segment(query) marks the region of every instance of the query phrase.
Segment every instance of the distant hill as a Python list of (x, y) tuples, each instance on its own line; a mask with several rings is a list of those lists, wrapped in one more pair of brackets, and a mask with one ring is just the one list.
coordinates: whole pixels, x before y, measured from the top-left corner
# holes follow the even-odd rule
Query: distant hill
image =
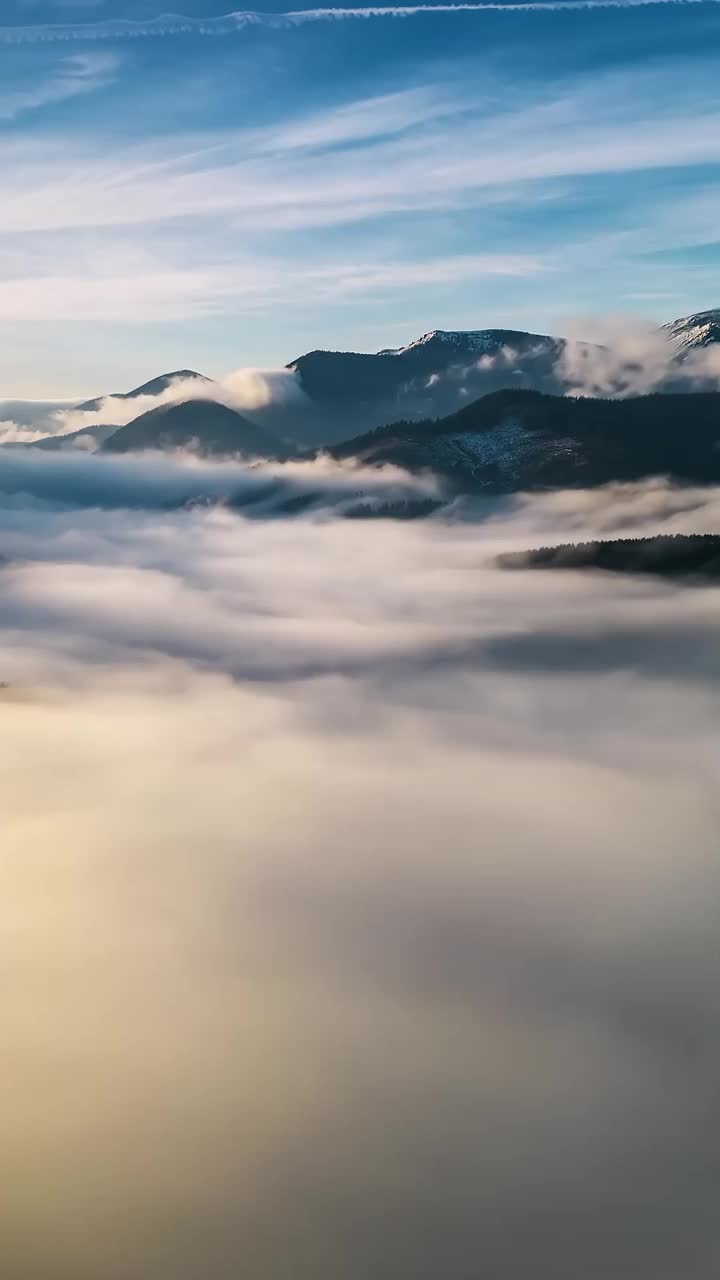
[(93, 426), (86, 427), (63, 434), (50, 435), (29, 443), (23, 447), (36, 448), (48, 451), (60, 451), (69, 449), (86, 447), (90, 449), (98, 447), (114, 433), (119, 429), (116, 424), (101, 424)]
[(555, 369), (565, 345), (562, 339), (515, 330), (488, 329), (468, 331), (434, 330), (403, 347), (382, 350), (374, 354), (317, 350), (300, 357), (287, 366), (297, 373), (303, 390), (315, 409), (316, 420), (324, 424), (326, 440), (340, 439), (349, 426), (377, 425), (402, 415), (411, 418), (452, 411), (463, 398), (469, 400), (508, 386), (558, 392), (563, 389)]
[[(564, 345), (561, 340), (542, 335), (503, 329), (472, 331), (432, 331), (403, 347), (382, 350), (374, 354), (323, 350), (313, 351), (293, 361), (288, 367), (297, 371), (304, 390), (314, 400), (341, 404), (349, 401), (387, 399), (414, 388), (418, 395), (432, 376), (446, 373), (451, 367), (462, 368), (495, 358), (504, 350), (534, 361), (542, 357), (556, 359)], [(523, 364), (509, 359), (504, 370), (505, 377), (515, 364)]]
[(720, 535), (700, 534), (696, 535), (662, 535), (646, 538), (606, 540), (564, 545), (502, 555), (497, 562), (504, 568), (595, 569), (618, 572), (648, 574), (675, 577), (703, 577), (720, 583)]
[(117, 453), (153, 449), (190, 448), (203, 455), (258, 457), (280, 457), (286, 452), (278, 439), (237, 412), (215, 401), (208, 399), (162, 405), (141, 415), (130, 423), (113, 432), (102, 446), (104, 451)]
[(429, 470), (444, 476), (463, 492), (514, 492), (521, 488), (585, 486), (665, 474), (690, 482), (720, 482), (720, 393), (650, 395), (622, 400), (579, 399), (545, 395), (536, 392), (507, 390), (488, 395), (448, 417), (417, 422), (401, 421), (328, 447), (327, 452), (338, 459), (353, 458), (372, 465), (392, 464), (414, 472)]
[(193, 370), (183, 369), (161, 375), (127, 392), (116, 392), (89, 400), (75, 406), (77, 411), (97, 412), (107, 400), (114, 400), (125, 401), (147, 396), (157, 397), (169, 389), (173, 383), (186, 380), (194, 380), (207, 384), (208, 388), (213, 385), (213, 380)]
[[(120, 423), (109, 424), (105, 423), (89, 425), (69, 432), (59, 433), (54, 429), (57, 425), (55, 413), (72, 409), (73, 415), (86, 413), (90, 416), (105, 408), (108, 401), (126, 402), (145, 397), (157, 397), (167, 391), (173, 384), (188, 380), (207, 385), (209, 398), (214, 381), (192, 370), (179, 370), (161, 375), (127, 392), (115, 393), (85, 401), (80, 404), (70, 406), (67, 402), (50, 402), (49, 407), (53, 412), (48, 412), (38, 424), (48, 430), (49, 434), (31, 442), (23, 442), (21, 447), (30, 447), (50, 451), (65, 450), (69, 448), (98, 447), (120, 428)], [(22, 410), (25, 406), (25, 402), (7, 402), (9, 409), (7, 417), (14, 421), (25, 422), (28, 417), (12, 412), (16, 405)], [(124, 408), (118, 416), (121, 420), (128, 415)]]

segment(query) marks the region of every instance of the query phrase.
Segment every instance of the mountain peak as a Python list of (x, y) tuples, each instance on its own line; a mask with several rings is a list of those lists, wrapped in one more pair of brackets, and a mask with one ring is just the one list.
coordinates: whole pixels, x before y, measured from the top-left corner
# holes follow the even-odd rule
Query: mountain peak
[(675, 346), (678, 354), (697, 348), (701, 348), (720, 341), (720, 308), (715, 308), (677, 319), (663, 326), (663, 331)]
[(277, 457), (281, 445), (270, 432), (252, 422), (233, 409), (211, 399), (197, 399), (188, 401), (160, 405), (144, 413), (125, 426), (114, 432), (102, 445), (106, 452), (122, 453), (148, 449), (190, 448), (203, 454), (254, 457)]
[(193, 370), (187, 369), (182, 369), (163, 374), (127, 392), (122, 394), (122, 398), (131, 399), (160, 394), (166, 390), (174, 383), (188, 380), (210, 384), (213, 380)]
[(94, 412), (101, 408), (105, 401), (123, 401), (137, 399), (146, 396), (154, 397), (160, 395), (169, 389), (173, 384), (186, 381), (194, 381), (211, 384), (213, 380), (198, 372), (188, 369), (182, 369), (163, 374), (126, 392), (116, 392), (103, 396), (95, 397), (76, 406), (78, 411)]
[(494, 348), (497, 344), (496, 336), (499, 331), (486, 329), (482, 330), (450, 331), (436, 329), (427, 332), (418, 338), (399, 348), (389, 348), (381, 350), (377, 355), (401, 356), (410, 351), (432, 344), (458, 347), (466, 351), (482, 351)]

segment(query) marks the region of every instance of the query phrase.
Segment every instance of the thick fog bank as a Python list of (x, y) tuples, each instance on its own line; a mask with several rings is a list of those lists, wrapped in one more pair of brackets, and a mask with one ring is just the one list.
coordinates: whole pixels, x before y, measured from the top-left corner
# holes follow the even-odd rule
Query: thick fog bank
[(718, 1271), (720, 1004), (717, 986), (720, 662), (720, 598), (716, 590), (597, 575), (503, 572), (493, 565), (499, 551), (604, 533), (720, 530), (718, 490), (676, 490), (660, 483), (477, 504), (452, 522), (349, 522), (324, 514), (292, 520), (250, 520), (219, 505), (167, 510), (121, 498), (143, 483), (178, 500), (176, 466), (148, 459), (145, 473), (113, 460), (114, 497), (74, 488), (47, 479), (0, 495), (0, 725), (2, 1016), (0, 1269), (14, 1280), (337, 1280), (474, 1280), (481, 1275), (509, 1280), (713, 1280)]
[(438, 497), (438, 483), (432, 476), (416, 477), (392, 467), (372, 468), (320, 458), (314, 461), (282, 463), (202, 460), (184, 451), (101, 456), (79, 451), (48, 454), (33, 450), (9, 448), (0, 455), (0, 502), (26, 505), (30, 499), (53, 507), (73, 509), (94, 508), (109, 509), (138, 508), (165, 510), (197, 504), (227, 505), (263, 517), (310, 509), (320, 515), (352, 509), (359, 499), (382, 506), (390, 503)]

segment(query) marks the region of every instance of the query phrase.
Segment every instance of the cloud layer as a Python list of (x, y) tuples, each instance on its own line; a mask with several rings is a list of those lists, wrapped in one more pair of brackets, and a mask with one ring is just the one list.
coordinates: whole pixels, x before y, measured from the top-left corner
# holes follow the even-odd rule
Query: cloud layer
[(720, 343), (688, 350), (678, 361), (678, 349), (662, 330), (621, 315), (602, 319), (588, 318), (571, 322), (569, 328), (579, 335), (567, 343), (555, 368), (568, 394), (598, 397), (629, 397), (667, 390), (716, 390), (720, 385)]
[(210, 398), (240, 412), (266, 409), (271, 406), (304, 408), (308, 403), (295, 372), (281, 367), (274, 369), (241, 368), (212, 383), (200, 378), (173, 378), (166, 388), (154, 395), (142, 395), (123, 398), (111, 395), (102, 398), (98, 407), (91, 410), (75, 407), (58, 410), (54, 417), (53, 430), (48, 434), (62, 434), (97, 425), (125, 425), (141, 415), (163, 405)]
[(249, 28), (263, 27), (274, 30), (285, 29), (316, 23), (383, 18), (408, 18), (421, 15), (502, 12), (510, 14), (534, 13), (591, 12), (596, 10), (645, 8), (652, 5), (681, 6), (718, 3), (720, 0), (530, 0), (526, 3), (494, 3), (489, 0), (484, 3), (468, 3), (402, 6), (398, 5), (308, 9), (284, 12), (242, 11), (211, 17), (195, 17), (167, 14), (148, 19), (109, 19), (92, 22), (21, 25), (0, 27), (0, 42), (8, 44), (38, 43), (55, 41), (150, 38), (184, 35), (205, 36), (233, 36)]
[(197, 504), (228, 505), (236, 509), (249, 508), (252, 515), (267, 517), (290, 509), (323, 511), (353, 509), (359, 501), (380, 504), (439, 497), (438, 485), (434, 477), (414, 477), (392, 467), (370, 468), (341, 464), (322, 458), (312, 462), (269, 463), (209, 462), (181, 452), (97, 456), (83, 447), (55, 453), (7, 448), (0, 460), (0, 493), (21, 505), (28, 499), (76, 510), (84, 508), (113, 509), (131, 508), (164, 510)]
[(410, 523), (337, 521), (331, 507), (299, 520), (250, 520), (214, 504), (128, 510), (131, 492), (178, 493), (178, 460), (58, 459), (40, 460), (0, 496), (3, 607), (0, 634), (0, 794), (4, 831), (0, 915), (9, 980), (4, 991), (0, 1236), (6, 1269), (31, 1280), (186, 1280), (299, 1275), (460, 1280), (469, 1274), (532, 1280), (541, 1264), (559, 1280), (711, 1280), (717, 1273), (716, 1195), (720, 1013), (717, 996), (717, 739), (720, 622), (713, 591), (599, 576), (504, 573), (493, 566), (498, 551), (571, 536), (720, 527), (720, 494), (655, 484), (482, 503), (451, 520)]

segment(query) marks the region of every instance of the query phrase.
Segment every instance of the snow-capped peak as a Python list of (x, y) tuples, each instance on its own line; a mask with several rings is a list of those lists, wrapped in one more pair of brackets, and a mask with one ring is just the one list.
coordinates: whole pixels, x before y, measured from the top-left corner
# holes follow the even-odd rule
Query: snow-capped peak
[(695, 347), (703, 347), (711, 343), (720, 342), (720, 309), (713, 309), (680, 318), (663, 326), (663, 331), (675, 346), (679, 353)]
[(382, 355), (401, 356), (414, 349), (433, 343), (438, 343), (460, 347), (464, 350), (477, 351), (484, 351), (496, 346), (494, 331), (490, 330), (456, 331), (446, 331), (437, 329), (428, 332), (406, 345), (395, 349), (384, 349), (377, 354)]

